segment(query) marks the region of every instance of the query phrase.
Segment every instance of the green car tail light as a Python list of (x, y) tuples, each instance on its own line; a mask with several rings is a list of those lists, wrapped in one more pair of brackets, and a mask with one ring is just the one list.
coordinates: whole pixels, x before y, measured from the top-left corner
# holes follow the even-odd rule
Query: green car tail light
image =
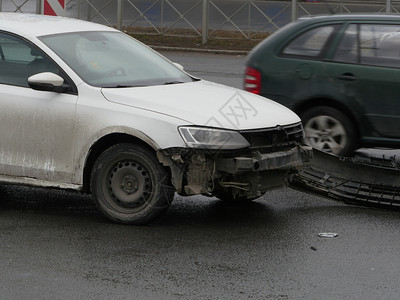
[(260, 95), (261, 90), (261, 73), (257, 70), (253, 68), (249, 67), (246, 67), (244, 83), (244, 89), (249, 92)]

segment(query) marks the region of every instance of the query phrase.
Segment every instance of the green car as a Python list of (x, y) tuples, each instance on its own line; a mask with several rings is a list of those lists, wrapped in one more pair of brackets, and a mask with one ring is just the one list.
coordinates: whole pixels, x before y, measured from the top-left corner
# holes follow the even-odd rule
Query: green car
[(302, 119), (308, 143), (315, 148), (341, 156), (351, 155), (358, 147), (382, 147), (399, 148), (400, 142), (400, 15), (361, 15), (347, 14), (345, 15), (317, 16), (299, 20), (288, 25), (271, 35), (252, 50), (247, 59), (244, 85), (246, 90), (267, 97), (288, 107), (298, 114)]

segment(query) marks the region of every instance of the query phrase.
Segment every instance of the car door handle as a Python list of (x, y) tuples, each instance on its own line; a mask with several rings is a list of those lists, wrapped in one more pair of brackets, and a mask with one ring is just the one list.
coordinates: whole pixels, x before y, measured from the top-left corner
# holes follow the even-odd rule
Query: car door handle
[(344, 73), (336, 78), (347, 81), (352, 81), (356, 80), (356, 76), (354, 74), (350, 73)]

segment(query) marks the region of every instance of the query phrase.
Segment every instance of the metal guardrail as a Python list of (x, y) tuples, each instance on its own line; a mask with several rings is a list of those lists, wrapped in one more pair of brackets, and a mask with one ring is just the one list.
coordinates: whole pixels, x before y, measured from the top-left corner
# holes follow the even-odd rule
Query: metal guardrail
[[(377, 13), (375, 12), (400, 13), (400, 1), (394, 0), (379, 0), (375, 1), (357, 0), (331, 0), (327, 1), (319, 0), (291, 0), (273, 1), (251, 0), (66, 0), (66, 13), (68, 17), (83, 19), (116, 27), (121, 30), (133, 33), (142, 33), (164, 35), (181, 35), (197, 37), (201, 37), (204, 44), (209, 39), (227, 37), (227, 32), (232, 37), (244, 39), (259, 39), (301, 16), (321, 14), (360, 12)], [(21, 13), (35, 13), (40, 14), (42, 0), (0, 0), (0, 11), (9, 11)]]

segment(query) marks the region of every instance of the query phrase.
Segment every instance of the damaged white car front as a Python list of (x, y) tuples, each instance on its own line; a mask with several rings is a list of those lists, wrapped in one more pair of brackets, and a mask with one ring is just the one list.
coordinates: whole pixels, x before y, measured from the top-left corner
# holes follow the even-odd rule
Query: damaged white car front
[(158, 156), (161, 162), (171, 168), (172, 174), (172, 183), (180, 195), (191, 195), (200, 194), (212, 196), (231, 201), (249, 201), (259, 197), (269, 190), (286, 185), (290, 174), (295, 173), (311, 160), (312, 154), (311, 147), (305, 145), (302, 124), (298, 123), (262, 129), (234, 130), (228, 130), (216, 128), (192, 126), (181, 126), (179, 131), (188, 148), (170, 148), (158, 152)]

